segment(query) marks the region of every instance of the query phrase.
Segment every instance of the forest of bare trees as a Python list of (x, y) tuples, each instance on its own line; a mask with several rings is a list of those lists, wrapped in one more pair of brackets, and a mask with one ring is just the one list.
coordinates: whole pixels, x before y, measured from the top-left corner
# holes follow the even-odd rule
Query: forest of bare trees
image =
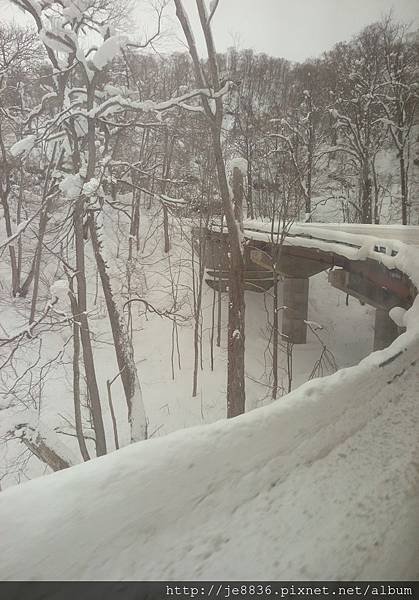
[[(207, 57), (200, 57), (182, 0), (174, 0), (177, 18), (189, 51), (164, 54), (153, 52), (153, 42), (160, 35), (167, 1), (155, 5), (155, 30), (144, 40), (127, 31), (128, 6), (108, 0), (83, 0), (83, 11), (70, 1), (44, 2), (13, 0), (31, 20), (31, 25), (0, 24), (0, 413), (2, 442), (19, 447), (5, 471), (19, 473), (33, 456), (55, 471), (151, 436), (141, 385), (141, 368), (134, 349), (143, 343), (140, 319), (158, 319), (170, 329), (170, 370), (173, 380), (183, 367), (178, 332), (186, 323), (192, 327), (192, 397), (196, 396), (203, 363), (203, 345), (210, 345), (210, 369), (214, 369), (214, 350), (226, 339), (226, 415), (231, 418), (246, 411), (244, 253), (243, 219), (260, 219), (281, 224), (282, 232), (272, 233), (279, 253), (289, 223), (326, 220), (360, 223), (419, 224), (418, 169), (419, 36), (390, 15), (319, 57), (301, 64), (234, 47), (222, 55), (216, 51), (216, 1), (208, 9), (204, 0), (196, 1)], [(205, 232), (210, 225), (229, 233), (227, 301), (219, 288), (213, 292), (210, 331), (202, 331), (203, 291), (205, 287)], [(279, 304), (277, 285), (279, 278), (274, 272), (273, 305), (270, 339), (271, 398), (291, 389), (292, 347), (285, 343), (288, 368), (284, 390), (278, 378)], [(62, 416), (58, 385), (47, 391), (51, 380), (65, 381), (70, 393)], [(104, 347), (113, 353), (112, 364), (102, 365)], [(228, 326), (223, 332), (222, 310), (226, 301)]]

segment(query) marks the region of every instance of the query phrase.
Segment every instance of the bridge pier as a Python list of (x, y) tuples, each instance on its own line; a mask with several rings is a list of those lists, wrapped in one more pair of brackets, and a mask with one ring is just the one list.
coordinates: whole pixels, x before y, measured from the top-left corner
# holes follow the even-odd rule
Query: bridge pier
[(390, 345), (399, 335), (399, 329), (394, 321), (390, 318), (388, 310), (383, 308), (376, 308), (375, 317), (373, 351), (381, 350)]
[(307, 326), (305, 322), (308, 316), (308, 305), (309, 283), (309, 278), (285, 278), (282, 285), (283, 299), (283, 304), (286, 308), (283, 310), (282, 319), (282, 334), (288, 338), (290, 342), (297, 344), (305, 344), (307, 340)]

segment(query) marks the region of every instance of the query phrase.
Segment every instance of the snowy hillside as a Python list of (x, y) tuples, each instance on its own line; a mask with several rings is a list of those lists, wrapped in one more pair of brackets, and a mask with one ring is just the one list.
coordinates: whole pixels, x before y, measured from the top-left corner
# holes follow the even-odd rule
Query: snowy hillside
[[(416, 396), (419, 380), (414, 364), (419, 350), (418, 341), (407, 343), (407, 334), (387, 350), (366, 358), (361, 364), (323, 380), (312, 381), (279, 402), (230, 421), (170, 434), (167, 438), (134, 445), (113, 454), (4, 492), (0, 497), (0, 547), (2, 554), (0, 576), (4, 579), (293, 579), (413, 579), (419, 575), (418, 564), (419, 541), (412, 524), (419, 519), (418, 440), (419, 408)], [(403, 348), (403, 354), (384, 367), (378, 366)], [(405, 369), (404, 378), (397, 377)]]
[[(135, 293), (146, 297), (153, 306), (170, 311), (173, 304), (171, 281), (176, 281), (177, 321), (177, 344), (173, 340), (174, 322), (145, 311), (142, 305), (132, 311), (134, 348), (146, 409), (150, 437), (160, 437), (179, 429), (212, 422), (225, 417), (227, 298), (223, 293), (221, 306), (222, 326), (220, 349), (215, 346), (213, 371), (210, 367), (210, 342), (214, 293), (206, 284), (203, 289), (202, 312), (202, 342), (203, 368), (200, 372), (197, 398), (191, 396), (193, 368), (193, 321), (191, 317), (192, 290), (190, 240), (174, 219), (170, 230), (174, 247), (169, 258), (158, 248), (151, 259), (137, 262), (132, 276)], [(351, 366), (357, 363), (373, 349), (374, 309), (351, 298), (347, 307), (344, 294), (329, 285), (326, 272), (311, 277), (308, 318), (323, 328), (317, 332), (320, 340), (309, 330), (307, 344), (293, 346), (293, 389), (307, 380), (325, 344), (334, 357), (336, 368)], [(73, 465), (81, 460), (75, 436), (71, 438), (73, 415), (71, 345), (69, 326), (49, 334), (48, 343), (42, 345), (42, 354), (48, 369), (42, 385), (42, 403), (39, 410), (23, 410), (20, 405), (3, 410), (0, 425), (0, 435), (6, 436), (17, 419), (31, 421), (34, 428), (50, 435), (60, 432), (52, 441)], [(246, 297), (247, 313), (247, 344), (246, 363), (247, 411), (271, 403), (269, 347), (272, 295), (248, 293)], [(118, 372), (109, 327), (104, 316), (106, 308), (100, 291), (95, 298), (94, 275), (89, 271), (92, 330), (95, 336), (100, 393), (106, 398), (106, 380)], [(115, 291), (122, 288), (121, 279), (126, 267), (126, 254), (121, 251), (118, 230), (113, 232), (114, 221), (105, 214), (106, 252)], [(22, 444), (18, 437), (0, 446), (1, 484), (3, 490), (17, 482), (15, 461), (22, 453)], [(25, 299), (16, 299), (13, 303), (3, 302), (1, 306), (1, 323), (11, 334), (25, 327)], [(112, 388), (120, 447), (128, 443), (129, 435), (125, 403), (121, 401), (122, 387), (117, 379)], [(42, 366), (37, 366), (39, 340), (35, 337), (25, 348), (23, 372), (34, 364), (42, 377)], [(47, 467), (32, 456), (23, 466), (24, 477), (32, 478), (43, 475)], [(114, 448), (111, 416), (104, 402), (104, 420), (110, 451)], [(154, 212), (143, 212), (142, 223), (144, 230), (154, 230), (156, 219)], [(281, 385), (286, 386), (286, 352), (280, 349)], [(68, 311), (68, 302), (62, 297), (59, 306), (60, 310)], [(63, 360), (56, 365), (53, 361), (65, 348)], [(86, 443), (90, 452), (93, 446), (90, 435)], [(334, 368), (325, 366), (324, 374), (332, 373)], [(355, 320), (359, 328), (352, 327)]]
[[(419, 542), (413, 524), (419, 520), (418, 428), (419, 420), (417, 359), (419, 353), (418, 298), (403, 318), (408, 330), (386, 349), (369, 355), (360, 364), (307, 383), (276, 402), (232, 420), (176, 432), (161, 439), (138, 443), (112, 454), (6, 491), (0, 495), (0, 547), (3, 557), (0, 569), (2, 579), (343, 579), (413, 579), (419, 576), (418, 560)], [(400, 245), (398, 256), (387, 258), (404, 267), (417, 282), (417, 250)]]
[[(313, 15), (289, 2), (241, 2), (239, 16), (228, 0), (117, 0), (7, 0), (0, 25), (0, 577), (5, 580), (308, 579), (324, 580), (419, 579), (419, 460), (417, 392), (419, 388), (419, 42), (406, 12), (396, 7), (387, 13), (370, 1), (359, 11), (348, 5), (331, 12), (327, 0), (317, 2)], [(300, 58), (289, 52), (281, 23), (299, 47)], [(272, 37), (270, 49), (255, 37)], [(325, 39), (311, 52), (310, 39)]]

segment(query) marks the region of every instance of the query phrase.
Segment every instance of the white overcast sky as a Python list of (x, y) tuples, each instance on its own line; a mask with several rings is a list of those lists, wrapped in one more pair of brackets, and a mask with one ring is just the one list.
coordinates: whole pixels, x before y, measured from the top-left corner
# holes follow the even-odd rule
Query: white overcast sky
[[(396, 19), (411, 23), (415, 29), (419, 28), (419, 0), (220, 0), (219, 7), (213, 21), (213, 27), (217, 50), (221, 52), (234, 45), (240, 49), (252, 48), (256, 51), (297, 61), (316, 56), (329, 49), (337, 42), (349, 39), (366, 25), (380, 18), (392, 9)], [(134, 28), (141, 31), (145, 25), (151, 33), (153, 28), (150, 10), (143, 10), (148, 0), (135, 0), (134, 21), (138, 26)], [(8, 20), (15, 18), (22, 20), (10, 0), (0, 0), (0, 14)], [(195, 0), (184, 0), (184, 5), (197, 32), (196, 36), (198, 44), (202, 49), (203, 45), (198, 32)], [(174, 31), (177, 25), (173, 8), (169, 6), (168, 15), (165, 22), (165, 28)], [(181, 48), (181, 42), (176, 40), (174, 35), (161, 48), (167, 49)], [(178, 40), (182, 40), (182, 35), (179, 31)]]

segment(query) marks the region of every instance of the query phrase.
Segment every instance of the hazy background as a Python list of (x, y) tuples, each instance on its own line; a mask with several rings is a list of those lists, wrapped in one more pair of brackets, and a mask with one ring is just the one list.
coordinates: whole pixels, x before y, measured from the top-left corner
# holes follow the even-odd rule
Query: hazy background
[[(419, 0), (225, 0), (221, 0), (213, 22), (217, 50), (221, 52), (234, 45), (239, 49), (248, 48), (274, 56), (296, 61), (320, 55), (324, 51), (329, 49), (337, 42), (349, 39), (366, 25), (378, 19), (392, 9), (396, 18), (411, 23), (413, 28), (419, 28)], [(156, 47), (162, 51), (181, 49), (183, 45), (182, 35), (175, 19), (173, 3), (169, 1), (164, 22), (166, 38)], [(153, 32), (154, 16), (149, 0), (133, 0), (133, 23), (130, 24), (130, 31), (137, 29), (138, 33)], [(17, 20), (21, 23), (26, 19), (10, 0), (0, 0), (0, 15), (6, 20)], [(188, 10), (192, 24), (196, 24), (195, 0), (184, 0), (184, 6)], [(202, 40), (197, 36), (198, 46), (203, 49)]]

